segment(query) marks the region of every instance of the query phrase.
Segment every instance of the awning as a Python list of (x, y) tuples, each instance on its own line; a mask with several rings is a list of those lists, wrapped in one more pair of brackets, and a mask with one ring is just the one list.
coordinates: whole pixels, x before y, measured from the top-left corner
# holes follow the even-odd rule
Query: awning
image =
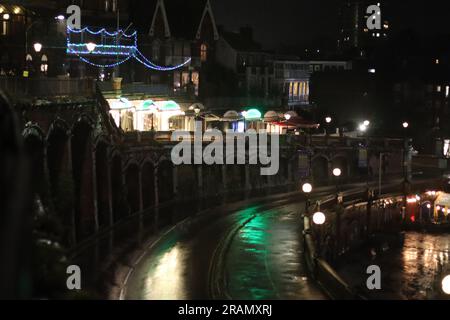
[(241, 115), (236, 111), (232, 110), (227, 112), (226, 112), (223, 117), (222, 121), (224, 121), (233, 122), (238, 121), (243, 119), (242, 115)]

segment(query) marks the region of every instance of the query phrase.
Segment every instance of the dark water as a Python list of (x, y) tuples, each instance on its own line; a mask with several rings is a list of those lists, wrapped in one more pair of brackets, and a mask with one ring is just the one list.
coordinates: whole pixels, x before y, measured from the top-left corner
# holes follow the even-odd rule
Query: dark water
[[(373, 258), (367, 250), (350, 255), (341, 262), (338, 271), (347, 281), (359, 289), (369, 298), (378, 299), (399, 299), (418, 300), (446, 298), (439, 289), (442, 278), (450, 273), (449, 255), (450, 251), (450, 234), (430, 234), (414, 232), (407, 232), (405, 238), (404, 248), (390, 250)], [(382, 290), (369, 291), (366, 285), (367, 277), (366, 270), (369, 265), (377, 265), (381, 268), (382, 276)]]

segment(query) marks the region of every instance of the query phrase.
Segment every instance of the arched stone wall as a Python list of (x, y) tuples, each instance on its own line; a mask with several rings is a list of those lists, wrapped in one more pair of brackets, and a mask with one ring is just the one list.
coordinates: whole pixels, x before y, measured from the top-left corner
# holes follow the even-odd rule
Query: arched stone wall
[(155, 205), (155, 165), (149, 161), (145, 161), (142, 167), (141, 174), (142, 178), (141, 179), (142, 183), (143, 209), (147, 209)]
[(79, 120), (74, 126), (72, 132), (73, 135), (71, 144), (72, 148), (72, 162), (73, 176), (75, 184), (75, 200), (74, 204), (75, 214), (75, 224), (76, 236), (78, 240), (83, 239), (95, 232), (98, 226), (98, 222), (96, 216), (94, 179), (92, 137), (92, 124), (85, 120)]

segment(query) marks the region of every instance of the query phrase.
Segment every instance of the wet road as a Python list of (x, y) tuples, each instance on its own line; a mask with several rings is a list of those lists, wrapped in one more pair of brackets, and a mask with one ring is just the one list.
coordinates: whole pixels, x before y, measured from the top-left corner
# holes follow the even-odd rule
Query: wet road
[(279, 200), (266, 205), (248, 206), (244, 209), (231, 212), (218, 212), (201, 221), (168, 233), (150, 250), (145, 254), (129, 277), (124, 295), (124, 299), (146, 299), (150, 300), (230, 298), (237, 299), (324, 299), (325, 297), (317, 287), (307, 276), (302, 257), (302, 248), (299, 211), (299, 204), (292, 204), (285, 200)]
[[(391, 299), (400, 300), (409, 299), (420, 300), (440, 298), (438, 291), (440, 280), (442, 276), (442, 272), (446, 274), (450, 273), (450, 263), (449, 259), (450, 251), (450, 235), (446, 234), (430, 234), (414, 232), (407, 232), (405, 239), (405, 243), (403, 248), (389, 251), (386, 253), (371, 259), (368, 254), (354, 254), (346, 258), (345, 265), (337, 270), (345, 279), (355, 286), (360, 288), (369, 298), (378, 299)], [(376, 265), (380, 266), (382, 274), (382, 289), (378, 291), (369, 291), (365, 288), (366, 278), (365, 271), (368, 265)]]

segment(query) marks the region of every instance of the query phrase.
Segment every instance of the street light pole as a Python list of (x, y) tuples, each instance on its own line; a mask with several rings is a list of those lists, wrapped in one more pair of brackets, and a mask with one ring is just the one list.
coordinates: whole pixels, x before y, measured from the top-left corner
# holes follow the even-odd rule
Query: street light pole
[(312, 192), (313, 188), (311, 184), (309, 183), (304, 183), (302, 186), (302, 190), (305, 195), (305, 215), (308, 215), (309, 213), (309, 204), (310, 206), (309, 194)]
[(379, 193), (378, 191), (379, 197), (380, 198), (381, 198), (382, 186), (382, 162), (385, 154), (384, 153), (380, 153), (379, 162), (379, 183), (378, 188), (379, 186)]

